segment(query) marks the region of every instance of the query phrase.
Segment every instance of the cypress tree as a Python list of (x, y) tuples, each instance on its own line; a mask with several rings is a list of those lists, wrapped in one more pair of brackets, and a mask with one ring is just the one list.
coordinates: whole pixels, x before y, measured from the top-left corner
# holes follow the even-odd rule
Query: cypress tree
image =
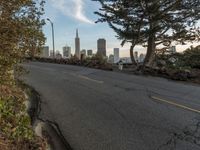
[(95, 22), (107, 22), (110, 27), (116, 32), (117, 36), (122, 42), (121, 44), (122, 46), (126, 43), (131, 43), (130, 51), (130, 55), (133, 63), (136, 64), (133, 54), (133, 50), (136, 45), (147, 45), (147, 53), (145, 58), (144, 65), (151, 65), (154, 60), (156, 47), (161, 45), (164, 46), (168, 46), (175, 41), (182, 44), (193, 41), (199, 41), (200, 37), (200, 29), (196, 25), (200, 18), (200, 0), (137, 0), (92, 0), (97, 1), (101, 4), (101, 8), (95, 13), (101, 17)]

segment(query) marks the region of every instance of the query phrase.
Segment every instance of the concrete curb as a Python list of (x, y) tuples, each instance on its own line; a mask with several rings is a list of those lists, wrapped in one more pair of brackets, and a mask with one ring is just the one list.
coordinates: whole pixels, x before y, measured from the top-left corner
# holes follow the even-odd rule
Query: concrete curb
[(72, 150), (72, 148), (65, 138), (62, 134), (61, 129), (60, 131), (59, 125), (55, 122), (48, 120), (42, 120), (44, 119), (40, 118), (41, 107), (41, 101), (39, 93), (31, 87), (27, 85), (25, 85), (27, 90), (26, 92), (26, 96), (28, 101), (26, 103), (27, 111), (31, 118), (31, 123), (35, 131), (36, 135), (46, 138), (49, 145), (48, 150)]

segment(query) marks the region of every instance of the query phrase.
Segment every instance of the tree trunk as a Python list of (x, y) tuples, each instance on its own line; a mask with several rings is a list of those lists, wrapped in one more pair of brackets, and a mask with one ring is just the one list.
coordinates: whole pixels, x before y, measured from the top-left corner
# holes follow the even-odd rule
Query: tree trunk
[(135, 46), (133, 45), (131, 45), (130, 50), (130, 54), (131, 60), (133, 65), (137, 65), (136, 61), (135, 60), (133, 51)]
[(151, 66), (154, 60), (155, 56), (155, 39), (154, 35), (151, 35), (148, 40), (147, 54), (146, 55), (144, 62), (144, 66)]

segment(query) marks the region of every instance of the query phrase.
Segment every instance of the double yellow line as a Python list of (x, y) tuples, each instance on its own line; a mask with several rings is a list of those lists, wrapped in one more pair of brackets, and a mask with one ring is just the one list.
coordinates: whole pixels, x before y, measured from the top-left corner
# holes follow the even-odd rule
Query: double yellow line
[(152, 99), (166, 103), (180, 108), (191, 111), (196, 113), (200, 113), (200, 110), (194, 109), (190, 107), (180, 104), (167, 100), (154, 96), (151, 96)]

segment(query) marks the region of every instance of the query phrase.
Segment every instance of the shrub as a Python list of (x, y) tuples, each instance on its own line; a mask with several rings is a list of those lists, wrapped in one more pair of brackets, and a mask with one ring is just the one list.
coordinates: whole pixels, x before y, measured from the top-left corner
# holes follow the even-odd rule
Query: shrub
[[(102, 57), (98, 55), (96, 55), (92, 57), (87, 57), (86, 59), (80, 60), (79, 59), (75, 57), (71, 57), (70, 59), (56, 59), (48, 58), (34, 57), (35, 62), (36, 61), (43, 62), (55, 63), (60, 64), (64, 64), (75, 65), (89, 67), (98, 69), (109, 70), (111, 71), (112, 69), (112, 65), (106, 62), (108, 61)], [(30, 60), (32, 59), (28, 58), (26, 59)]]
[[(18, 149), (23, 150), (27, 149), (25, 143), (30, 143), (37, 139), (34, 135), (31, 126), (29, 117), (26, 113), (25, 106), (23, 102), (25, 100), (23, 91), (16, 85), (14, 75), (14, 71), (20, 71), (16, 74), (20, 74), (21, 70), (17, 65), (23, 61), (25, 56), (34, 56), (44, 43), (45, 40), (44, 35), (42, 32), (42, 27), (45, 21), (41, 20), (41, 16), (44, 10), (43, 11), (44, 0), (0, 0), (0, 13), (1, 17), (0, 22), (0, 34), (1, 32), (0, 41), (0, 149), (14, 149), (12, 150)], [(1, 147), (2, 140), (4, 142), (9, 141), (6, 147)], [(20, 142), (21, 146), (17, 147)], [(1, 138), (4, 137), (4, 139)], [(39, 149), (39, 147), (36, 148)]]
[(161, 60), (162, 61), (166, 62), (165, 63), (164, 67), (181, 70), (188, 69), (200, 69), (200, 46), (198, 46), (194, 48), (192, 47), (186, 50), (182, 53), (178, 53), (165, 55), (161, 55), (157, 56), (157, 65), (158, 67), (162, 67), (164, 65), (160, 65)]
[(192, 68), (196, 68), (200, 69), (200, 45), (194, 48), (192, 47), (188, 49), (183, 52), (182, 62), (184, 66), (188, 66)]

